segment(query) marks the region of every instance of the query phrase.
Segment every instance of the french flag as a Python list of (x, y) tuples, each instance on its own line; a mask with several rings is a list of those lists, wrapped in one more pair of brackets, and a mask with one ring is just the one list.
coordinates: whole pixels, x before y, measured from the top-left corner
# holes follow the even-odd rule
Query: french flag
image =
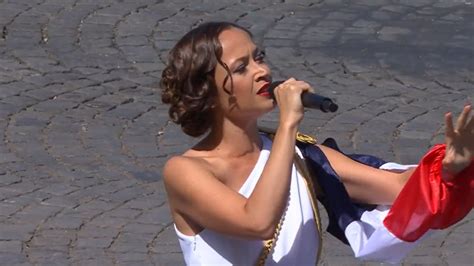
[[(323, 152), (315, 145), (299, 142), (297, 144), (305, 159), (308, 167), (317, 181), (319, 189), (323, 191), (322, 195), (318, 195), (318, 199), (325, 207), (328, 213), (329, 223), (327, 231), (345, 243), (350, 245), (356, 257), (365, 260), (374, 260), (392, 263), (398, 263), (425, 237), (434, 229), (442, 229), (454, 224), (467, 215), (474, 206), (474, 161), (453, 180), (448, 182), (441, 179), (442, 160), (445, 152), (445, 145), (435, 145), (422, 159), (418, 165), (403, 165), (386, 162), (374, 156), (353, 154), (348, 156), (357, 161), (373, 167), (388, 170), (405, 170), (412, 167), (416, 169), (392, 205), (388, 206), (360, 204), (352, 202), (339, 177), (333, 169)], [(328, 139), (322, 144), (340, 151), (334, 139)]]

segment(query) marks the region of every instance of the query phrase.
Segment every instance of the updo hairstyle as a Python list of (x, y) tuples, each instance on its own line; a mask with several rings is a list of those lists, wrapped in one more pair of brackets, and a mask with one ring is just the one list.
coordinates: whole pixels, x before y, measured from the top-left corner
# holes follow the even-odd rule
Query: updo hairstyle
[(163, 70), (160, 85), (162, 90), (161, 95), (163, 103), (170, 104), (169, 115), (172, 121), (180, 125), (184, 133), (191, 136), (196, 137), (200, 136), (209, 130), (213, 121), (213, 116), (212, 112), (216, 102), (217, 90), (214, 76), (217, 64), (221, 65), (228, 71), (228, 76), (224, 82), (225, 83), (230, 75), (228, 68), (221, 60), (222, 52), (222, 47), (218, 38), (221, 32), (230, 28), (236, 28), (244, 30), (251, 36), (251, 33), (246, 29), (238, 25), (228, 22), (207, 22), (193, 29), (183, 36), (170, 51), (166, 68)]

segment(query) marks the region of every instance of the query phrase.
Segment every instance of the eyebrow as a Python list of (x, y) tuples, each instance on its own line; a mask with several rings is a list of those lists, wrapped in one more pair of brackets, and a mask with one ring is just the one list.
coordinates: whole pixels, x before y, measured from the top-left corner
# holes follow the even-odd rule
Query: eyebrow
[[(243, 63), (248, 63), (249, 59), (248, 55), (244, 55), (246, 56), (243, 56), (234, 60), (230, 66), (231, 69), (234, 69), (236, 63), (240, 61), (243, 61)], [(252, 52), (252, 53), (253, 58), (257, 57), (256, 56), (261, 50), (257, 45)]]

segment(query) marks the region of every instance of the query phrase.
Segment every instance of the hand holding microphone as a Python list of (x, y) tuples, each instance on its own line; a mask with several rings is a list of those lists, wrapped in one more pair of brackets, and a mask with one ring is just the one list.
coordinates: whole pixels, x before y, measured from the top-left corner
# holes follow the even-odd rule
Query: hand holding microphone
[[(314, 93), (308, 92), (302, 92), (301, 97), (302, 105), (307, 108), (319, 109), (323, 112), (336, 112), (338, 108), (338, 105), (334, 103), (331, 99)], [(274, 89), (278, 86), (285, 81), (273, 81), (269, 86), (268, 90), (272, 98), (275, 99)]]

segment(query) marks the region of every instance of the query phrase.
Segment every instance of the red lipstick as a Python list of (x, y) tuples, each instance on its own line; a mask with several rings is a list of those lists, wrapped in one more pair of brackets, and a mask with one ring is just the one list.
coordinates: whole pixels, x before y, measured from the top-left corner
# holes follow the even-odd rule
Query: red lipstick
[(270, 96), (270, 92), (268, 90), (270, 83), (267, 83), (261, 87), (257, 92), (257, 95), (264, 96), (264, 97), (268, 97)]

